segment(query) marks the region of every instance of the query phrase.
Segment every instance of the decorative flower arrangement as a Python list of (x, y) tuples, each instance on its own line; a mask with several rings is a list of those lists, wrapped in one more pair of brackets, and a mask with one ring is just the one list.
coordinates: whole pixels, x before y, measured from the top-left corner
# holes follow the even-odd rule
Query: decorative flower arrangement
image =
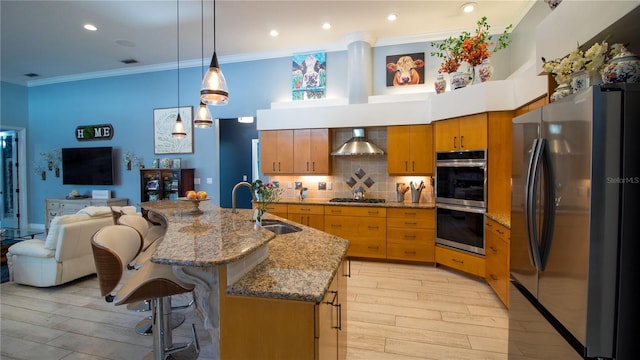
[(267, 210), (268, 205), (274, 202), (278, 201), (283, 191), (284, 190), (280, 188), (271, 183), (264, 184), (260, 179), (258, 179), (251, 183), (251, 190), (257, 195), (258, 199), (258, 208), (257, 206), (258, 214), (256, 219), (259, 223), (261, 221), (262, 217)]
[(469, 63), (472, 67), (480, 64), (493, 53), (505, 48), (511, 43), (509, 31), (513, 28), (512, 24), (508, 25), (503, 32), (498, 38), (495, 44), (491, 41), (493, 37), (489, 34), (490, 26), (487, 21), (487, 17), (482, 17), (477, 23), (477, 27), (473, 35), (466, 31), (457, 37), (450, 37), (439, 43), (430, 43), (440, 51), (431, 52), (431, 56), (435, 56), (444, 59), (438, 72), (445, 72), (449, 73), (456, 72), (462, 61)]
[(606, 40), (601, 43), (595, 43), (586, 51), (579, 50), (579, 46), (574, 49), (567, 55), (561, 58), (558, 58), (548, 61), (542, 56), (543, 65), (542, 67), (544, 71), (552, 75), (558, 84), (565, 84), (569, 82), (572, 74), (582, 71), (589, 73), (600, 72), (602, 71), (606, 63), (621, 52), (624, 46), (618, 43), (612, 44), (610, 48)]

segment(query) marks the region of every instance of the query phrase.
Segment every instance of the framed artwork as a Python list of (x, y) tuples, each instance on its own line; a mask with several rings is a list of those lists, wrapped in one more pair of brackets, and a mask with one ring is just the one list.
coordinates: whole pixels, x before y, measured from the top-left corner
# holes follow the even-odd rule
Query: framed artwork
[(320, 53), (294, 55), (292, 58), (292, 100), (318, 99), (325, 98), (326, 94), (326, 53)]
[(387, 56), (386, 59), (386, 84), (388, 87), (392, 86), (396, 87), (421, 84), (424, 84), (425, 53), (414, 53), (412, 54), (406, 54)]
[(159, 108), (153, 110), (154, 147), (154, 154), (170, 154), (193, 153), (193, 129), (192, 125), (193, 113), (193, 106), (179, 107), (181, 119), (187, 134), (186, 138), (178, 139), (172, 137), (172, 130), (178, 114), (178, 108)]
[(172, 168), (178, 169), (181, 168), (181, 158), (174, 158), (172, 162)]

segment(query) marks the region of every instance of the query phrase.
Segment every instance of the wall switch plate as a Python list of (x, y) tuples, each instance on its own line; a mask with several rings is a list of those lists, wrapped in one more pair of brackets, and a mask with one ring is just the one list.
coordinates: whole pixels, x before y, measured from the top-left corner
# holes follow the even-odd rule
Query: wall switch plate
[(318, 190), (326, 190), (326, 182), (318, 182)]
[(287, 182), (287, 188), (290, 189), (291, 189), (293, 185), (292, 186), (292, 182), (288, 181), (290, 182)]
[(213, 182), (212, 178), (208, 177), (210, 178), (206, 178), (206, 183), (208, 184), (212, 184)]
[(201, 183), (201, 179), (197, 177), (195, 178), (194, 179), (194, 183), (195, 185), (199, 185)]
[(328, 190), (332, 190), (333, 188), (333, 184), (330, 182), (327, 183), (327, 188)]

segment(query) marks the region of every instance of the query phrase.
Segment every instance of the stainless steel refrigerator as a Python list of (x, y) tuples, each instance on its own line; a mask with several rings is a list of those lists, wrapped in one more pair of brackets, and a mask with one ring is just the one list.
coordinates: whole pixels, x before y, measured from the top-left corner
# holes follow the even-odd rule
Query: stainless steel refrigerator
[(595, 86), (513, 119), (513, 149), (510, 270), (511, 274), (509, 317), (509, 359), (637, 359), (640, 355), (640, 296), (640, 260), (635, 267), (634, 260), (640, 257), (640, 130), (640, 84), (625, 84), (617, 86)]

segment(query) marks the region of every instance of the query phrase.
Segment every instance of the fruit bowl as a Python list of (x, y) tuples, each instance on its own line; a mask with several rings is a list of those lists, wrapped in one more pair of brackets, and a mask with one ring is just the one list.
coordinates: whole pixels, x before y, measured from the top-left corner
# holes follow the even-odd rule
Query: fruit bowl
[(177, 200), (190, 202), (193, 204), (193, 208), (189, 211), (189, 213), (194, 214), (201, 214), (202, 212), (203, 211), (199, 209), (199, 203), (203, 201), (208, 201), (212, 199), (208, 197), (203, 199), (189, 199), (185, 197), (181, 197)]

